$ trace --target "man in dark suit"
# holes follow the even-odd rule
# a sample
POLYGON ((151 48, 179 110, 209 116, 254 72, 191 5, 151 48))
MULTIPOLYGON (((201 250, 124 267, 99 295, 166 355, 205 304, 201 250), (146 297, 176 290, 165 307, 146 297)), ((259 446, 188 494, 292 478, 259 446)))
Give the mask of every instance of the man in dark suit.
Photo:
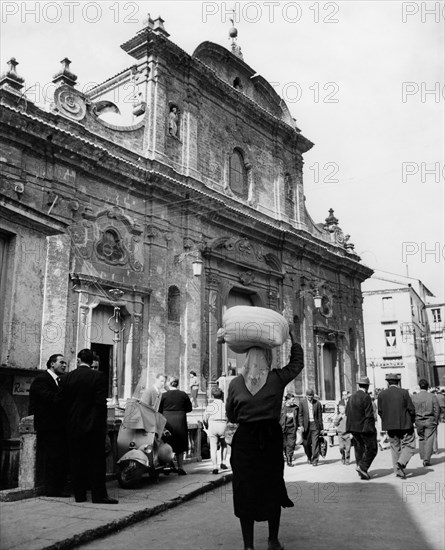
POLYGON ((65 408, 67 420, 66 424, 70 455, 70 468, 74 494, 76 502, 85 502, 87 486, 91 488, 92 498, 92 503, 113 504, 119 502, 107 496, 105 481, 106 473, 105 450, 107 411, 107 388, 104 374, 91 368, 94 358, 94 353, 88 349, 83 349, 78 354, 78 365, 77 369, 65 375, 60 384, 58 398, 65 408))
POLYGON ((315 400, 314 395, 314 390, 311 388, 306 391, 306 398, 301 401, 300 404, 298 416, 298 425, 303 427, 303 445, 308 461, 314 466, 318 466, 318 462, 320 450, 319 439, 320 435, 323 431, 322 407, 319 401, 315 400))
POLYGON ((414 432, 415 408, 409 395, 408 391, 399 387, 401 375, 391 373, 385 376, 388 383, 388 388, 379 393, 378 400, 378 413, 381 417, 382 421, 382 430, 388 432, 388 436, 390 440, 394 473, 399 477, 403 479, 406 477, 405 468, 415 451, 415 436, 414 432))
POLYGON ((429 382, 425 379, 420 379, 419 384, 420 392, 414 395, 412 399, 416 413, 416 417, 415 421, 417 432, 419 439, 419 451, 420 457, 425 467, 430 465, 431 456, 433 452, 433 447, 440 415, 440 407, 436 396, 432 393, 428 392, 429 382))
POLYGON ((377 434, 375 426, 375 420, 373 403, 368 391, 370 383, 369 378, 365 377, 361 377, 358 382, 359 389, 349 397, 346 408, 346 433, 352 433, 354 444, 356 463, 356 469, 361 479, 366 480, 370 479, 368 471, 377 453, 378 448, 377 443, 377 434))
POLYGON ((62 412, 56 402, 56 396, 58 389, 60 377, 65 374, 66 364, 63 354, 53 354, 46 363, 47 370, 37 375, 30 386, 29 401, 29 414, 34 416, 34 425, 37 436, 37 451, 43 471, 44 495, 54 497, 67 497, 71 495, 64 490, 67 480, 67 461, 65 429, 62 412))

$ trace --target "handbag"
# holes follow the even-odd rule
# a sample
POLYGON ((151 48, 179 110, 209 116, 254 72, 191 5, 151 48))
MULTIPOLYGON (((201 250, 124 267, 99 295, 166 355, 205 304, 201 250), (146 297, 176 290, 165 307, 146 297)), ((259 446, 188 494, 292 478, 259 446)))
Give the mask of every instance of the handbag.
POLYGON ((224 437, 227 444, 230 445, 232 444, 232 440, 237 428, 238 428, 238 424, 229 422, 227 422, 226 428, 224 433, 224 437))
POLYGON ((298 427, 296 433, 296 440, 295 445, 301 445, 303 441, 303 427, 298 427))
POLYGON ((328 447, 326 439, 322 436, 320 434, 319 439, 320 455, 324 458, 326 457, 327 453, 327 449, 328 447))

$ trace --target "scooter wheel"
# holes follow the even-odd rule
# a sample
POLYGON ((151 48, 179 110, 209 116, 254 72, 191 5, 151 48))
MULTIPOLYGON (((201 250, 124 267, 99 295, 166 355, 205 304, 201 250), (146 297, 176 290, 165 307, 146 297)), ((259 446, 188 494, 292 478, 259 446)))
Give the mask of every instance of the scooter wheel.
POLYGON ((119 486, 126 489, 130 489, 136 487, 140 483, 144 469, 142 465, 136 461, 132 460, 126 462, 123 466, 119 471, 117 475, 119 486))

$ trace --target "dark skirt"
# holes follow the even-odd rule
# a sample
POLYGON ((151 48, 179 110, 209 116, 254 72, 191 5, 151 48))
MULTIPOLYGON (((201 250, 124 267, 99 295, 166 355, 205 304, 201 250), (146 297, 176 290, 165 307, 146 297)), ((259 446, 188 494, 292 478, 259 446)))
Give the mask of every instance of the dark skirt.
POLYGON ((163 439, 170 445, 175 453, 180 453, 188 451, 188 433, 186 413, 183 411, 164 411, 163 414, 167 420, 167 423, 165 428, 171 432, 171 436, 163 439))
POLYGON ((233 496, 235 517, 248 518, 258 521, 265 521, 274 517, 278 514, 281 506, 285 504, 288 498, 283 476, 284 468, 282 431, 278 421, 261 421, 250 423, 240 424, 233 438, 231 458, 230 460, 233 472, 233 496))

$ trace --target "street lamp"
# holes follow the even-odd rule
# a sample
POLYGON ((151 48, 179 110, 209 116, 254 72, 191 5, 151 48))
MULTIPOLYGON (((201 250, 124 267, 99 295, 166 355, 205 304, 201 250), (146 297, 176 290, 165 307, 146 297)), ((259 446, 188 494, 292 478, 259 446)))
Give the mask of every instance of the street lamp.
POLYGON ((113 366, 112 389, 112 406, 119 407, 118 386, 118 360, 119 345, 121 338, 121 334, 125 329, 125 325, 120 312, 120 307, 116 306, 115 305, 113 315, 108 320, 108 326, 114 334, 113 341, 113 366))
POLYGON ((193 273, 194 277, 199 277, 202 275, 202 271, 203 263, 201 259, 196 259, 192 261, 192 265, 193 273))
POLYGON ((320 295, 318 290, 317 290, 315 295, 314 296, 314 305, 317 310, 321 309, 322 303, 322 296, 320 295))
POLYGON ((196 249, 194 250, 188 250, 182 253, 175 256, 175 263, 182 263, 186 257, 190 257, 194 258, 192 261, 193 277, 201 277, 202 273, 203 262, 201 258, 201 252, 196 249))

